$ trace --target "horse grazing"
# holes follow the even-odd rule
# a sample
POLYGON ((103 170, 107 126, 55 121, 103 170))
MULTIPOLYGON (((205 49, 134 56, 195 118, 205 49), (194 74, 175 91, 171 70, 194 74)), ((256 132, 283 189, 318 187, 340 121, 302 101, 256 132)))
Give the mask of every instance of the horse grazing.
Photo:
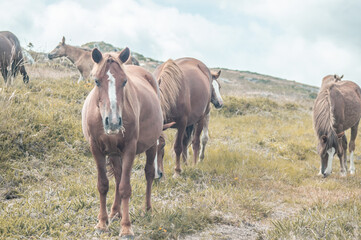
MULTIPOLYGON (((174 149, 176 157, 176 164, 174 177, 178 177, 181 172, 180 161, 180 157, 183 151, 186 146, 183 141, 186 130, 188 126, 195 125, 195 132, 203 130, 203 123, 210 109, 212 79, 210 71, 205 64, 198 60, 193 58, 182 58, 175 60, 169 60, 159 66, 154 70, 154 75, 159 83, 161 104, 163 112, 164 123, 175 122, 173 128, 177 128, 177 135, 174 145, 174 149)), ((199 134, 197 139, 196 136, 193 141, 193 148, 195 156, 198 156, 200 144, 199 134)))
MULTIPOLYGON (((355 173, 354 159, 355 141, 357 135, 358 127, 361 116, 361 90, 359 86, 353 82, 349 81, 329 81, 322 85, 319 93, 315 101, 313 109, 313 122, 315 131, 319 141, 318 148, 318 152, 321 158, 320 175, 326 177, 332 173, 332 163, 334 155, 337 154, 340 160, 341 170, 341 175, 345 176, 347 172, 347 152, 347 140, 344 132, 351 127, 351 137, 349 145, 350 159, 350 166, 349 170, 351 175, 355 173)), ((336 79, 331 75, 324 77, 324 79, 336 79)))
MULTIPOLYGON (((89 49, 77 47, 65 44, 65 37, 63 37, 61 42, 47 55, 50 60, 56 58, 62 57, 66 57, 75 65, 78 70, 80 74, 80 76, 78 80, 78 84, 81 81, 90 77, 90 74, 94 64, 91 57, 91 50, 89 49)), ((134 57, 130 57, 125 64, 128 64, 139 65, 139 63, 134 57), (134 62, 135 64, 132 63, 134 62)))
POLYGON ((29 77, 26 71, 24 64, 24 59, 22 54, 22 50, 18 38, 12 33, 8 31, 0 31, 0 70, 6 84, 11 84, 13 80, 19 72, 23 75, 23 83, 29 83, 29 77), (8 81, 10 77, 10 81, 8 81))
POLYGON ((119 53, 101 53, 96 47, 92 52, 92 58, 95 63, 92 72, 96 85, 87 97, 82 110, 82 127, 85 138, 89 142, 91 151, 97 165, 98 177, 98 182, 97 186, 100 194, 100 209, 96 229, 103 230, 107 229, 108 220, 116 216, 122 217, 121 224, 121 236, 133 236, 129 213, 129 201, 131 194, 130 176, 135 155, 146 151, 145 177, 147 182, 146 193, 146 210, 151 210, 151 189, 155 172, 153 167, 157 149, 157 140, 162 132, 163 124, 163 118, 158 95, 159 91, 156 82, 151 73, 141 67, 132 65, 124 65, 131 53, 127 47, 119 53), (106 197, 109 186, 106 167, 106 156, 109 160, 115 179, 115 198, 108 218, 106 206, 106 197))

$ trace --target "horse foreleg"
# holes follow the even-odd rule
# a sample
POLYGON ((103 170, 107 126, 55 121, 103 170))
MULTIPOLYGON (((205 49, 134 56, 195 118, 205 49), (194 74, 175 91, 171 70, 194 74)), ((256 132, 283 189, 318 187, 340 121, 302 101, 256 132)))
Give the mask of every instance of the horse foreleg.
POLYGON ((178 129, 176 138, 174 146, 174 150, 176 155, 176 161, 175 172, 173 176, 175 178, 179 176, 181 172, 180 160, 180 156, 183 150, 183 140, 184 134, 186 127, 186 119, 183 119, 179 122, 177 122, 178 129))
POLYGON ((210 117, 210 113, 209 113, 205 116, 204 120, 203 131, 202 130, 201 145, 200 156, 200 161, 203 161, 205 156, 204 154, 206 145, 208 141, 209 137, 208 130, 209 121, 210 117))
POLYGON ((190 125, 192 126, 187 126, 183 137, 183 148, 182 155, 183 161, 187 166, 188 152, 190 141, 191 140, 194 127, 194 125, 190 125))
POLYGON ((158 143, 156 144, 146 151, 146 157, 145 174, 146 179, 147 183, 146 188, 146 202, 145 209, 146 211, 151 210, 152 206, 151 205, 151 194, 152 184, 155 176, 155 172, 154 163, 155 162, 157 161, 156 157, 157 153, 157 147, 158 143))
POLYGON ((120 236, 133 236, 134 234, 132 230, 131 225, 129 213, 129 201, 131 194, 131 187, 130 182, 131 172, 135 156, 136 150, 136 143, 134 142, 127 146, 125 151, 122 157, 122 171, 121 180, 119 186, 119 192, 121 200, 122 210, 121 231, 120 236))
POLYGON ((347 140, 345 135, 343 135, 341 139, 340 137, 338 140, 339 148, 338 154, 337 152, 340 162, 340 171, 342 177, 346 176, 347 172, 346 160, 347 154, 347 140))
POLYGON ((109 182, 106 173, 107 172, 106 167, 106 162, 105 157, 93 143, 91 146, 91 151, 96 162, 98 175, 97 187, 100 195, 100 208, 98 216, 98 224, 94 227, 97 229, 102 231, 106 231, 107 230, 108 218, 106 206, 106 196, 109 189, 109 182))
POLYGON ((205 118, 202 118, 198 123, 195 128, 194 136, 193 139, 192 143, 193 151, 194 165, 197 164, 197 160, 200 148, 200 136, 202 132, 204 124, 205 118))
POLYGON ((357 122, 351 129, 351 137, 349 145, 350 159, 350 166, 349 170, 351 175, 355 174, 354 156, 355 144, 355 140, 357 136, 359 122, 357 122))
POLYGON ((157 152, 154 160, 155 176, 156 179, 161 179, 163 176, 164 169, 163 164, 164 153, 165 141, 163 132, 157 141, 157 152))
POLYGON ((110 157, 109 158, 110 163, 111 162, 113 170, 113 172, 115 180, 115 195, 113 204, 111 210, 111 214, 110 212, 109 217, 110 221, 111 221, 115 218, 121 218, 121 200, 119 192, 119 186, 121 179, 122 170, 121 161, 121 157, 119 156, 112 156, 110 157))

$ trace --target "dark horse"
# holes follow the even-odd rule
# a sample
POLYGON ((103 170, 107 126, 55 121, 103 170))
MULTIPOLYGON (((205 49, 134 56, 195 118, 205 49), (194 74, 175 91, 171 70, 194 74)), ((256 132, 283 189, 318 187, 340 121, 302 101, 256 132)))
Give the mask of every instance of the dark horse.
MULTIPOLYGON (((78 80, 78 84, 81 81, 90 77, 90 74, 94 64, 91 57, 91 50, 89 49, 72 46, 65 43, 65 38, 63 35, 62 41, 48 54, 48 58, 51 60, 52 59, 62 57, 66 57, 75 65, 78 70, 80 74, 80 76, 78 80)), ((139 65, 139 63, 134 57, 130 57, 125 64, 128 64, 139 65)))
POLYGON ((84 136, 90 145, 90 149, 97 165, 98 177, 98 182, 97 186, 100 194, 100 210, 96 227, 100 230, 107 230, 108 219, 117 216, 121 217, 121 236, 134 236, 131 226, 129 211, 129 202, 131 194, 130 176, 134 159, 137 154, 146 152, 145 174, 147 183, 146 192, 146 210, 151 209, 151 188, 155 172, 153 167, 157 149, 157 140, 162 132, 163 124, 162 112, 158 95, 159 91, 156 82, 151 73, 138 66, 124 64, 129 58, 130 50, 126 48, 119 53, 102 53, 97 49, 92 50, 92 58, 95 63, 92 72, 96 85, 85 100, 82 112, 82 125, 84 136), (106 200, 109 184, 106 172, 106 156, 111 164, 116 183, 115 190, 115 197, 109 217, 107 216, 106 200))
POLYGON ((346 154, 347 146, 347 140, 344 132, 351 127, 351 137, 349 145, 350 159, 350 166, 349 170, 351 175, 355 173, 354 158, 355 141, 357 134, 359 122, 361 115, 361 90, 359 86, 353 82, 349 81, 340 81, 341 78, 337 78, 336 75, 328 75, 323 79, 323 83, 314 104, 313 111, 313 122, 315 131, 319 141, 318 148, 318 152, 321 158, 320 174, 326 177, 332 173, 332 163, 334 155, 337 154, 340 160, 341 170, 341 175, 345 176, 347 172, 347 158, 346 154))
POLYGON ((0 70, 6 84, 11 84, 13 80, 16 76, 19 71, 23 76, 23 83, 29 83, 29 77, 26 71, 24 64, 24 59, 22 54, 22 50, 18 38, 12 33, 8 31, 0 31, 0 70), (10 77, 10 81, 8 81, 10 77))
MULTIPOLYGON (((180 161, 180 157, 182 153, 187 146, 184 142, 184 136, 188 126, 195 126, 195 132, 201 132, 203 128, 204 122, 206 117, 209 112, 210 106, 212 86, 212 77, 210 71, 205 64, 198 60, 193 58, 182 58, 175 60, 169 60, 157 67, 154 74, 159 84, 160 92, 160 96, 164 119, 165 123, 176 122, 173 128, 177 128, 177 135, 174 145, 174 149, 176 156, 176 164, 174 177, 177 177, 181 172, 180 161)), ((193 149, 196 160, 200 147, 200 141, 199 134, 195 134, 193 141, 193 149)))

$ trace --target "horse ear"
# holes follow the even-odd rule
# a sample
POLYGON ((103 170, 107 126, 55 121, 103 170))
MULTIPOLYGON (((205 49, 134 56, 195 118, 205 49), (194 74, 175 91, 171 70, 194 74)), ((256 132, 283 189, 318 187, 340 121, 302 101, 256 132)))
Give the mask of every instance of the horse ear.
POLYGON ((102 59, 102 53, 96 48, 95 47, 92 51, 92 58, 95 63, 99 63, 102 59))
POLYGON ((130 55, 130 51, 128 47, 126 47, 126 48, 122 50, 119 54, 119 58, 122 63, 124 63, 129 59, 130 55))
POLYGON ((61 42, 63 46, 65 43, 65 37, 63 35, 62 42, 61 42))
POLYGON ((342 79, 344 76, 345 75, 341 75, 340 79, 342 79))
POLYGON ((321 138, 322 142, 325 143, 327 142, 327 136, 325 135, 324 134, 321 138))

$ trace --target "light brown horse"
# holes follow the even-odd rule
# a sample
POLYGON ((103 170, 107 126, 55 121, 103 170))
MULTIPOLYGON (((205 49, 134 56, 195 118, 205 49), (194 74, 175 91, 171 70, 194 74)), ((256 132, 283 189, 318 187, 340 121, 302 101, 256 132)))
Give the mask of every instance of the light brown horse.
POLYGON ((328 75, 323 78, 322 81, 321 87, 331 82, 337 82, 342 80, 343 76, 344 75, 339 76, 335 74, 333 75, 328 75))
MULTIPOLYGON (((184 135, 187 127, 195 125, 195 132, 203 130, 203 123, 206 116, 209 112, 211 97, 211 85, 212 79, 210 71, 205 64, 198 60, 193 58, 182 58, 175 60, 169 60, 157 67, 154 74, 159 84, 161 102, 165 124, 174 121, 176 124, 172 127, 177 129, 177 135, 174 145, 174 149, 176 157, 176 164, 174 177, 178 177, 181 172, 180 157, 186 145, 183 144, 184 135)), ((198 157, 200 141, 199 136, 193 140, 194 154, 198 157)))
MULTIPOLYGON (((199 156, 201 162, 204 158, 205 147, 209 139, 208 129, 210 117, 210 111, 205 117, 202 123, 203 127, 202 129, 198 128, 197 127, 193 125, 188 127, 187 126, 186 133, 183 140, 184 146, 186 146, 183 150, 183 159, 186 163, 187 159, 188 151, 188 147, 190 143, 191 138, 196 139, 198 139, 202 133, 201 142, 201 146, 199 156), (194 129, 198 129, 197 133, 194 129)), ((222 97, 220 93, 221 86, 218 80, 219 77, 221 73, 221 69, 217 72, 211 71, 212 79, 212 87, 211 102, 217 110, 223 106, 223 101, 222 97)), ((194 163, 198 162, 197 161, 197 156, 194 156, 194 163)), ((192 140, 192 146, 193 144, 193 140, 192 140)))
POLYGON ((135 155, 146 151, 145 177, 147 182, 146 193, 146 210, 151 209, 151 189, 154 176, 154 163, 157 147, 156 143, 162 131, 163 125, 163 118, 159 100, 157 83, 151 74, 141 67, 132 65, 123 65, 130 57, 130 50, 126 48, 119 53, 107 53, 103 54, 97 49, 92 50, 92 58, 95 63, 92 72, 96 85, 85 100, 82 112, 82 125, 84 136, 90 145, 90 149, 97 165, 98 175, 98 188, 100 195, 100 211, 98 217, 97 230, 107 230, 108 219, 117 216, 121 217, 121 236, 133 236, 129 214, 129 201, 131 194, 130 176, 135 155), (108 218, 106 206, 106 197, 109 186, 106 170, 106 156, 111 164, 116 183, 115 190, 115 198, 108 218))
MULTIPOLYGON (((89 49, 77 47, 66 44, 65 43, 65 38, 63 35, 62 41, 48 54, 48 58, 51 59, 62 57, 66 57, 75 65, 78 70, 80 74, 80 76, 78 80, 78 84, 81 81, 90 77, 90 74, 94 64, 91 57, 91 50, 89 49)), ((128 64, 139 65, 139 63, 134 57, 130 57, 125 64, 128 64)))
POLYGON ((331 79, 336 79, 331 74, 325 77, 319 93, 315 101, 313 109, 313 122, 315 131, 319 141, 318 148, 318 152, 321 158, 320 175, 326 177, 331 174, 333 157, 337 153, 340 160, 341 170, 341 175, 345 176, 347 172, 347 158, 346 154, 347 146, 347 140, 344 132, 351 127, 351 137, 349 145, 350 159, 350 166, 349 170, 351 175, 355 173, 354 158, 355 141, 357 134, 358 126, 361 116, 361 90, 359 86, 353 82, 349 81, 328 81, 331 79))
POLYGON ((0 31, 0 70, 6 84, 12 84, 13 79, 14 79, 19 71, 23 76, 23 83, 29 83, 29 77, 26 71, 24 64, 25 62, 22 54, 22 50, 18 39, 12 32, 6 31, 0 31))

